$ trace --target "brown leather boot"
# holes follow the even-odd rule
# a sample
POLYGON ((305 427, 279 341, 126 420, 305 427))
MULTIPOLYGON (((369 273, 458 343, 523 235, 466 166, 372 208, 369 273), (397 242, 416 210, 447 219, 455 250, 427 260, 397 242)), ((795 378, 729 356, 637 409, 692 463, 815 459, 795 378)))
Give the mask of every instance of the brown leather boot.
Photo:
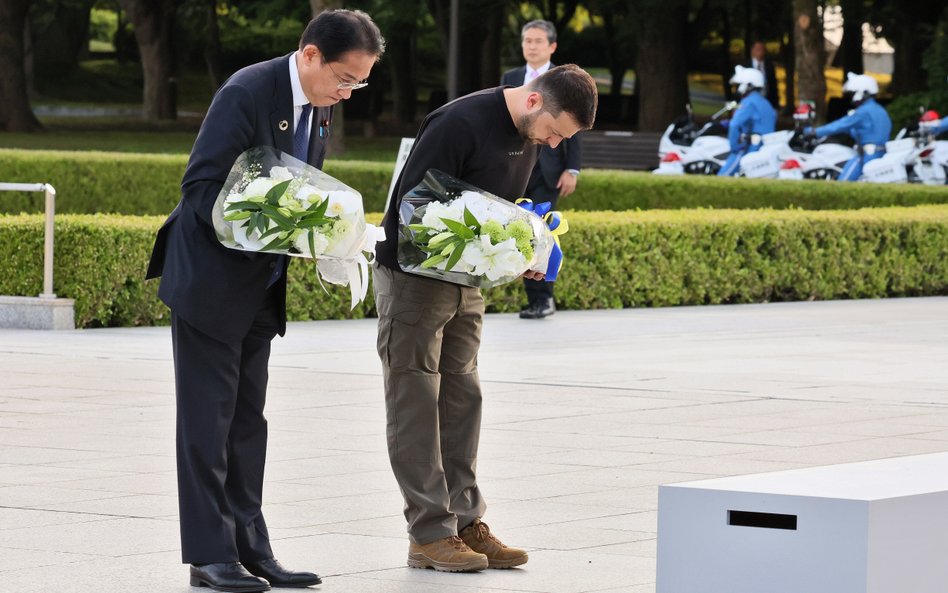
POLYGON ((483 554, 472 551, 458 536, 452 536, 424 544, 410 543, 407 565, 414 568, 433 568, 438 571, 457 572, 479 571, 488 568, 488 558, 483 554))
POLYGON ((525 550, 509 547, 505 545, 491 533, 489 527, 478 518, 472 524, 460 532, 459 536, 473 551, 485 554, 489 562, 489 568, 509 568, 525 564, 528 560, 528 555, 525 550))

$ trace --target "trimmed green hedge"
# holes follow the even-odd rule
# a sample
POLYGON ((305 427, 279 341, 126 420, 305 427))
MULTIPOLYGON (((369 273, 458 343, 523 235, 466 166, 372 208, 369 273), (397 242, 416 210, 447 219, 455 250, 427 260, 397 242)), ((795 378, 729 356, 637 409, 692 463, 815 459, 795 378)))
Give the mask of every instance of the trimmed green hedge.
MULTIPOLYGON (((558 306, 567 309, 608 308, 948 294, 948 206, 817 212, 794 210, 721 210, 573 213, 563 243, 567 258, 557 289, 558 306)), ((57 295, 76 299, 76 324, 81 327, 165 324, 169 313, 156 297, 157 282, 142 280, 154 235, 163 218, 95 215, 65 215, 57 218, 55 288, 57 295)), ((0 216, 0 295, 37 295, 42 289, 42 221, 39 215, 0 216)), ((287 313, 292 320, 365 317, 374 314, 372 299, 349 312, 347 288, 330 287, 328 296, 317 284, 312 266, 299 259, 291 266, 287 313)), ((517 311, 524 299, 519 281, 485 292, 489 311, 517 311)))
MULTIPOLYGON (((704 207, 750 209, 761 208, 799 208, 822 210, 948 203, 948 188, 942 187, 813 181, 756 180, 697 176, 667 177, 638 172, 587 170, 582 173, 576 193, 561 201, 563 209, 600 210, 671 209, 704 207)), ((64 213, 117 213, 143 215, 165 215, 173 209, 180 196, 180 183, 187 161, 187 155, 158 155, 94 152, 41 151, 0 149, 0 181, 34 183, 49 182, 58 190, 57 210, 64 213)), ((366 212, 382 212, 394 165, 387 163, 328 159, 325 171, 356 188, 363 194, 366 212)), ((16 194, 0 193, 0 213, 40 212, 43 198, 36 194, 16 194)))
MULTIPOLYGON (((36 151, 0 149, 0 182, 51 183, 57 190, 57 212, 76 214, 110 213, 140 215, 168 215, 180 200, 180 184, 188 159, 187 155, 169 155, 83 151, 36 151)), ((324 168, 327 173, 348 182, 364 194, 367 211, 381 211, 391 178, 392 165, 363 161, 329 160, 324 168)), ((0 213, 41 212, 43 207, 43 195, 12 192, 0 193, 0 213)))
POLYGON ((576 193, 560 201, 559 207, 589 210, 613 210, 703 208, 727 208, 746 209, 769 208, 801 208, 811 210, 841 210, 872 207, 907 206, 948 203, 948 187, 924 186, 912 184, 888 184, 837 182, 814 180, 798 181, 689 175, 681 176, 662 176, 641 172, 586 170, 581 174, 576 193))

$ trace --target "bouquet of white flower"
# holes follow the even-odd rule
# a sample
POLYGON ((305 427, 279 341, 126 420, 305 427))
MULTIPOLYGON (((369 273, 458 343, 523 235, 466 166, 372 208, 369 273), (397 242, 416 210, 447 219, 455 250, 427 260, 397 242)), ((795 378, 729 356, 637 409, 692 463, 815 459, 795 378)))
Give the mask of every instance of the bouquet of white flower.
POLYGON ((546 272, 551 253, 554 247, 554 238, 546 224, 536 214, 437 170, 430 169, 421 183, 404 196, 401 203, 397 261, 403 271, 467 286, 488 288, 514 280, 528 270, 546 272))
POLYGON ((366 223, 360 194, 336 179, 303 162, 272 147, 254 147, 241 154, 234 164, 212 210, 212 218, 218 239, 226 247, 243 251, 275 253, 315 259, 319 279, 334 284, 350 287, 352 308, 366 297, 368 283, 368 265, 374 257, 376 242, 384 239, 384 230, 366 223))

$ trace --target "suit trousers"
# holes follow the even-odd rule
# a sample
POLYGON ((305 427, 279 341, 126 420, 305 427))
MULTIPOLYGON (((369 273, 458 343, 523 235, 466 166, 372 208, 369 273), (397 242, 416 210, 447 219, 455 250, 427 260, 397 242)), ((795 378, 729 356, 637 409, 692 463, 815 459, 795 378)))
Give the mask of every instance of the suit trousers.
POLYGON ((480 430, 482 398, 477 368, 477 361, 484 310, 484 302, 479 290, 397 271, 376 264, 373 282, 379 318, 377 347, 383 367, 387 420, 387 440, 391 465, 405 501, 404 511, 410 540, 423 544, 454 535, 485 513, 486 506, 476 482, 476 461, 480 430))
POLYGON ((271 341, 279 329, 279 305, 275 290, 270 290, 247 335, 238 342, 222 342, 200 331, 172 312, 172 332, 176 387, 177 415, 176 446, 180 525, 183 563, 196 564, 237 561, 247 562, 273 558, 268 532, 261 510, 261 503, 267 440, 267 424, 264 413, 271 341))

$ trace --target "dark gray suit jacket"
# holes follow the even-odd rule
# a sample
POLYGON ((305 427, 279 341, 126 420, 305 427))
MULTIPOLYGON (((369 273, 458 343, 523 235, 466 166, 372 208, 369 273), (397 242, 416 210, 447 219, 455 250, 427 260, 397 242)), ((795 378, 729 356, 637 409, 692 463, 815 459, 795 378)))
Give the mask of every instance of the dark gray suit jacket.
MULTIPOLYGON (((764 62, 765 86, 765 96, 772 106, 779 111, 780 107, 778 83, 776 77, 775 68, 771 60, 765 58, 764 62)), ((746 61, 744 67, 753 68, 753 58, 746 61)))
MULTIPOLYGON (((572 138, 565 140, 558 145, 556 149, 552 149, 548 146, 543 146, 540 151, 537 165, 531 177, 529 188, 535 188, 538 182, 542 183, 550 191, 554 190, 563 171, 570 169, 581 170, 581 133, 577 133, 572 138)), ((526 72, 526 65, 503 73, 500 85, 522 86, 526 72)), ((550 198, 544 197, 544 201, 550 198)))
MULTIPOLYGON (((281 314, 280 336, 285 332, 285 302, 287 258, 269 254, 257 254, 228 249, 219 243, 211 222, 212 208, 235 160, 243 151, 256 146, 272 146, 292 156, 294 112, 289 69, 292 54, 244 68, 233 75, 216 93, 193 147, 183 179, 181 201, 158 232, 146 278, 162 277, 158 295, 177 315, 199 330, 221 341, 236 341, 245 336, 265 299, 270 278, 276 266, 284 266, 275 287, 280 292, 281 314)), ((320 124, 331 120, 331 108, 313 109, 308 163, 322 167, 328 140, 328 124, 323 135, 318 132, 320 124)))

